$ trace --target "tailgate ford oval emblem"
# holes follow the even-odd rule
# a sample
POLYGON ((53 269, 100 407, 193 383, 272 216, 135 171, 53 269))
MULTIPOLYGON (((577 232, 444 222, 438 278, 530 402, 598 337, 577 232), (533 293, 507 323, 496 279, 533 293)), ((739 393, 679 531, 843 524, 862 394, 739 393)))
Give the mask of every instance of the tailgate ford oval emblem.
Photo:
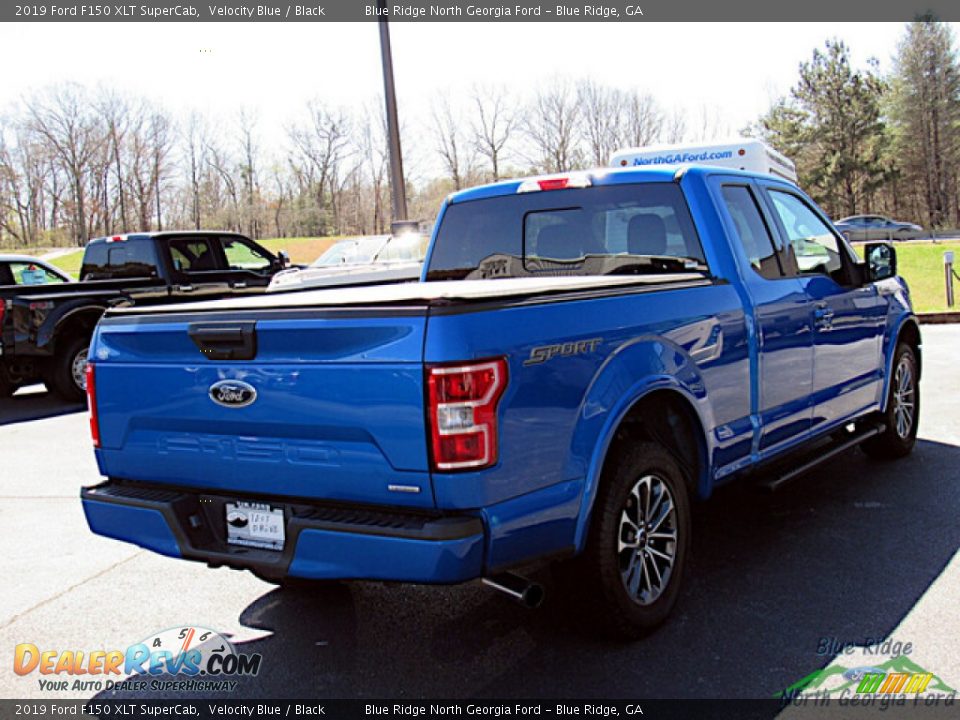
POLYGON ((239 408, 251 405, 257 399, 257 391, 253 386, 245 382, 237 380, 222 380, 213 384, 209 389, 208 394, 212 401, 224 407, 239 408))

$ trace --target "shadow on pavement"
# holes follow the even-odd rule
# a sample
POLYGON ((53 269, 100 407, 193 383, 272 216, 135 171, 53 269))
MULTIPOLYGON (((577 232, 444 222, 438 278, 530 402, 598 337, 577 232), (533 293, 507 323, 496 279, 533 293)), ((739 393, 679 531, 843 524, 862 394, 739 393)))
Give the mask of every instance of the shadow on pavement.
POLYGON ((43 390, 42 385, 20 390, 10 398, 0 398, 0 426, 15 423, 41 419, 85 411, 86 407, 85 403, 76 403, 65 401, 54 394, 43 390))
POLYGON ((856 450, 770 496, 741 485, 725 489, 695 508, 693 554, 684 590, 673 617, 648 639, 630 644, 598 638, 568 599, 553 593, 540 611, 528 611, 479 584, 445 588, 360 583, 319 587, 311 591, 272 590, 247 607, 240 619, 244 625, 272 632, 267 638, 237 645, 239 651, 263 654, 260 676, 242 680, 235 697, 337 698, 592 697, 598 698, 769 697, 830 660, 816 651, 822 637, 860 644, 885 637, 904 618, 960 546, 956 510, 960 505, 960 447, 921 441, 911 459, 890 464, 873 462, 856 450))

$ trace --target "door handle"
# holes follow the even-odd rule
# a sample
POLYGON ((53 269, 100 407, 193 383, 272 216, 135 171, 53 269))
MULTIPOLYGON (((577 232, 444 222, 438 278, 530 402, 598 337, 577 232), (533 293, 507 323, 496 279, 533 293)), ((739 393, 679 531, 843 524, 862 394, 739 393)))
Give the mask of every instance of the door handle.
POLYGON ((192 292, 193 292, 194 288, 192 285, 180 285, 177 287, 178 291, 187 293, 192 292))

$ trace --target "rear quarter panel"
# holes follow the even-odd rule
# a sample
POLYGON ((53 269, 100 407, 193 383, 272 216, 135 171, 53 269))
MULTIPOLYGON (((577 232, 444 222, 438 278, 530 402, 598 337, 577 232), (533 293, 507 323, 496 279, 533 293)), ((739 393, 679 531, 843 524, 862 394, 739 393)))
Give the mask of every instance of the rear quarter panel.
MULTIPOLYGON (((489 565, 497 566, 531 553, 531 548, 570 545, 577 532, 578 520, 588 511, 608 442, 620 419, 636 401, 655 389, 668 388, 684 396, 699 415, 712 465, 750 450, 749 368, 746 328, 741 302, 731 285, 719 281, 692 287, 623 292, 580 300, 526 304, 472 312, 431 315, 426 336, 425 361, 429 363, 507 356, 510 382, 500 404, 500 460, 495 467, 477 472, 433 473, 433 484, 438 508, 455 509, 485 508, 492 544, 489 565), (598 339, 594 351, 527 364, 536 347, 598 339)), ((699 480, 699 493, 708 494, 710 484, 709 473, 699 480)))

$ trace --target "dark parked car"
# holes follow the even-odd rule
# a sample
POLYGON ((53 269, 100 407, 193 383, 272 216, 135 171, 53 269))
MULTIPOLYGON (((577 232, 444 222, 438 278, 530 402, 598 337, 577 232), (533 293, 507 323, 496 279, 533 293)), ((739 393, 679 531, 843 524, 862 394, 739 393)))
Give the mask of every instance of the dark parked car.
POLYGON ((98 321, 108 307, 178 302, 264 292, 273 275, 290 265, 285 253, 275 255, 247 237, 234 233, 215 231, 135 233, 94 239, 86 246, 79 282, 72 282, 62 273, 32 258, 0 255, 0 398, 6 397, 23 385, 40 380, 64 398, 77 401, 84 399, 84 371, 89 340, 98 321))
POLYGON ((835 222, 835 227, 847 236, 850 241, 892 240, 897 241, 915 239, 923 233, 923 228, 918 225, 906 222, 896 221, 886 217, 877 215, 857 215, 844 218, 835 222))

